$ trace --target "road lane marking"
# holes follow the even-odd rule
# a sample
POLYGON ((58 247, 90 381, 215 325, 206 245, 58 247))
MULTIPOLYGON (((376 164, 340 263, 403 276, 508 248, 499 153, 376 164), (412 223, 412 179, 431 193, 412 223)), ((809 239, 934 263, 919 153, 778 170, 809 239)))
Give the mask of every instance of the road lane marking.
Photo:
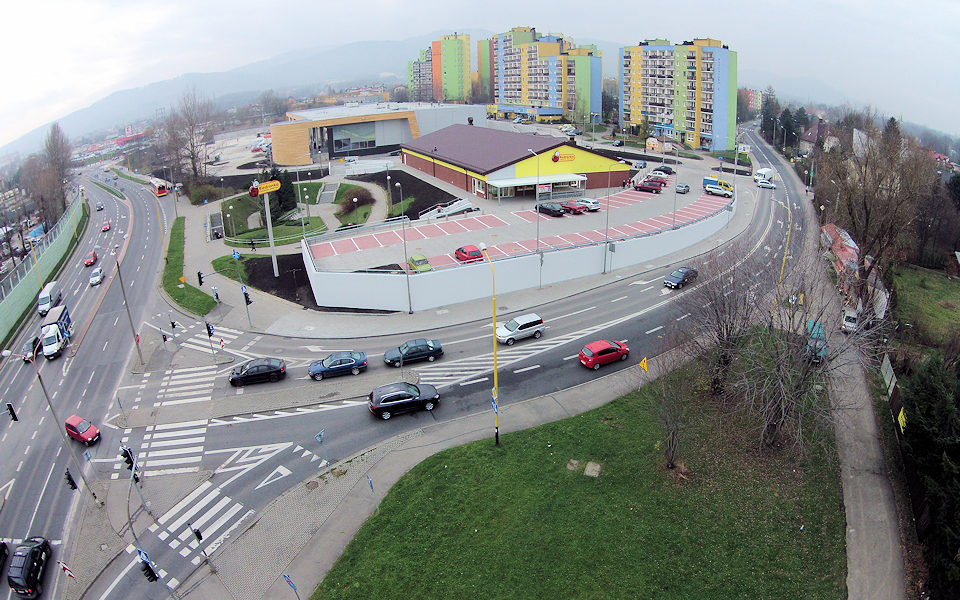
POLYGON ((477 379, 464 382, 462 382, 458 385, 462 386, 465 386, 480 383, 487 381, 488 381, 488 378, 484 377, 484 378, 477 379))
POLYGON ((538 365, 534 365, 529 367, 521 368, 523 369, 514 370, 513 373, 517 374, 536 369, 540 368, 540 367, 539 363, 538 365))
POLYGON ((664 328, 663 326, 659 326, 644 333, 648 334, 648 335, 663 329, 664 328))

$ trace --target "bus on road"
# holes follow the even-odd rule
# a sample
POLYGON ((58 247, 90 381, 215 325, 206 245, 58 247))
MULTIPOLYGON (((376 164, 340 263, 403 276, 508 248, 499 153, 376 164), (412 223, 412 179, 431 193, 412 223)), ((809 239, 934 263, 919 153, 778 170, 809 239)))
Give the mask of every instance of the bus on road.
POLYGON ((167 194, 167 185, 165 181, 153 178, 149 181, 154 190, 154 192, 157 197, 164 196, 167 194))

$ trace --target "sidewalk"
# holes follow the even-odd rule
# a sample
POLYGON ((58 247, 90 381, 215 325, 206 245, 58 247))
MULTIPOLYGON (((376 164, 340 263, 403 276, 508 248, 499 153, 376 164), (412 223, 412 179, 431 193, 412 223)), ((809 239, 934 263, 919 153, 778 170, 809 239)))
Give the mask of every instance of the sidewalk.
MULTIPOLYGON (((380 499, 404 473, 434 452, 470 441, 491 438, 493 426, 490 414, 479 414, 423 427, 378 444, 337 465, 342 471, 319 482, 292 487, 252 518, 212 557, 218 571, 215 577, 202 563, 179 588, 181 597, 224 600, 288 599, 292 591, 280 576, 287 573, 307 597, 376 507, 366 477, 370 477, 380 499)), ((880 453, 873 412, 862 368, 831 385, 832 393, 857 400, 858 409, 837 419, 836 434, 841 463, 847 524, 848 592, 850 598, 904 599, 904 577, 895 504, 880 453)), ((428 311, 412 314, 366 315, 318 313, 251 289, 254 300, 251 315, 254 331, 298 336, 307 322, 317 338, 335 338, 416 332, 463 323, 465 316, 489 319, 489 299, 464 303, 451 310, 428 311)), ((637 369, 627 369, 574 388, 502 407, 500 422, 503 434, 574 415, 609 402, 639 384, 637 369)), ((549 287, 507 294, 498 301, 512 310, 525 310, 689 258, 733 238, 746 229, 755 211, 755 201, 745 200, 725 230, 653 265, 646 265, 549 287)), ((209 260, 230 251, 218 240, 206 242, 203 230, 206 207, 181 206, 180 214, 187 218, 184 273, 211 270, 209 260)), ((223 325, 248 331, 245 311, 235 308, 225 311, 223 325)), ((795 201, 803 205, 807 225, 814 227, 816 216, 802 195, 795 201)), ((223 290, 237 283, 211 274, 209 281, 223 290)), ((790 171, 788 164, 779 164, 782 175, 790 171)))

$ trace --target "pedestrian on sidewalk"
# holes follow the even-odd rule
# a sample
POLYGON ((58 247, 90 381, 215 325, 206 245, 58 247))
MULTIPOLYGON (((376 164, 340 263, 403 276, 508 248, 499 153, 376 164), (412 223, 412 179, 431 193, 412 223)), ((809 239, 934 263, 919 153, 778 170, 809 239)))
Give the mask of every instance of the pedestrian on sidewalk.
POLYGON ((252 239, 250 241, 251 248, 253 252, 256 252, 256 246, 255 241, 256 240, 252 239))

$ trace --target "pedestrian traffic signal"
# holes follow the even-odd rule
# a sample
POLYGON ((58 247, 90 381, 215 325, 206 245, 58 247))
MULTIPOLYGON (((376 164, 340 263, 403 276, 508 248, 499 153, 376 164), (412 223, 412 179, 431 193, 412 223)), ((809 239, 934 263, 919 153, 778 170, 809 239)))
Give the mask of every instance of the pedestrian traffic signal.
POLYGON ((78 487, 68 468, 65 473, 65 479, 69 488, 77 491, 78 487))
POLYGON ((212 325, 209 322, 205 322, 206 330, 208 337, 212 337, 214 333, 214 329, 212 325))
POLYGON ((141 570, 149 582, 154 582, 158 580, 158 576, 149 563, 143 562, 141 565, 141 570))
POLYGON ((121 452, 127 468, 129 470, 133 470, 134 463, 134 459, 132 451, 129 447, 125 447, 121 446, 121 452))
POLYGON ((202 287, 203 283, 203 272, 198 270, 197 274, 198 276, 199 286, 202 287))
POLYGON ((162 339, 164 343, 166 343, 168 339, 167 335, 164 333, 162 333, 162 339))
POLYGON ((18 422, 19 420, 13 405, 9 401, 6 405, 7 411, 8 411, 13 422, 18 422))
POLYGON ((243 292, 246 304, 249 305, 253 303, 251 298, 248 292, 243 292))

